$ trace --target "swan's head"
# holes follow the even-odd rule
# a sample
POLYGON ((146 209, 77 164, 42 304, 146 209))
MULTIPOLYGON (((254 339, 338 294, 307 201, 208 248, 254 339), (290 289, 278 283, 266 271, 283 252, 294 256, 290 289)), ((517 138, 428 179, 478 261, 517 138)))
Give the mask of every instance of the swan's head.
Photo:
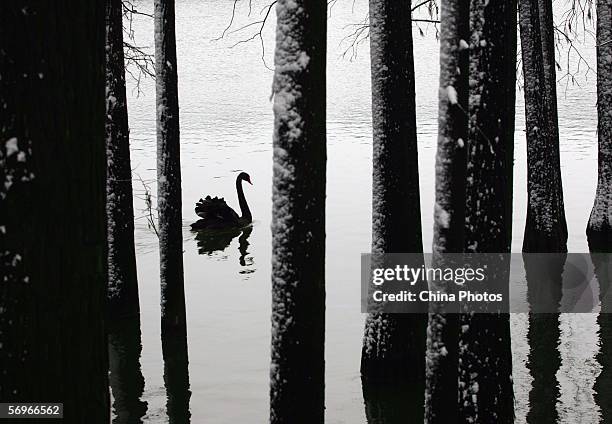
POLYGON ((246 173, 246 172, 242 172, 238 175, 237 180, 243 180, 247 182, 252 185, 252 183, 249 174, 246 173))

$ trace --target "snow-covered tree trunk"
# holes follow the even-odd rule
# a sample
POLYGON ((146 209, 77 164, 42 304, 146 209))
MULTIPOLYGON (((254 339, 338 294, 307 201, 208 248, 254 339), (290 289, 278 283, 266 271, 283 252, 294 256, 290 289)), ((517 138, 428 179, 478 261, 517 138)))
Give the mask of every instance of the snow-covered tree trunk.
POLYGON ((598 112, 598 182, 596 196, 594 204, 587 227, 587 234, 590 250, 612 252, 612 246, 612 41, 612 5, 609 1, 599 0, 597 4, 597 80, 598 112))
MULTIPOLYGON (((512 177, 514 132, 516 65, 516 0, 472 0, 470 6, 470 65, 469 120, 467 152, 467 169, 465 249, 469 253, 501 253, 510 251, 512 222, 512 177)), ((513 398, 509 314, 486 314, 470 313, 461 315, 459 342, 459 407, 462 422, 504 423, 513 422, 513 398)), ((503 260, 501 265, 494 270, 501 279, 510 271, 503 260)))
POLYGON ((559 155, 559 134, 557 120, 555 59, 552 14, 552 7, 549 0, 520 0, 519 5, 523 70, 524 75, 527 146, 528 184, 528 204, 523 246, 524 252, 567 252, 567 227, 565 218, 559 155))
POLYGON ((109 423, 108 368, 104 319, 106 300, 106 236, 105 181, 106 156, 104 134, 104 75, 105 15, 104 2, 86 2, 13 0, 0 2, 0 285, 0 363, 3 367, 0 382, 0 399, 4 402, 64 402, 64 423, 109 423))
MULTIPOLYGON (((524 262, 528 284, 528 297, 531 302, 547 302, 549 311, 556 310, 561 298, 562 274, 565 262, 565 256, 529 256, 530 253, 545 252, 567 252, 567 226, 565 218, 559 151, 559 135, 557 111, 554 33, 552 0, 519 0, 519 12, 524 82, 527 146, 528 187, 528 210, 523 242, 524 262), (551 288, 545 295, 546 299, 540 299, 543 287, 551 288), (543 267, 548 271, 542 274, 543 267)), ((560 334, 558 313, 529 314, 529 358, 527 366, 533 379, 530 395, 530 407, 527 417, 528 422, 557 422, 556 405, 559 393, 556 377, 561 362, 558 347, 560 334)))
MULTIPOLYGON (((422 246, 416 126, 415 85, 410 1, 380 0, 369 0, 373 132, 373 184, 372 253, 422 253, 422 246)), ((372 313, 366 318, 361 363, 361 371, 364 382, 413 380, 415 384, 423 384, 426 324, 427 314, 396 314, 372 313)))
MULTIPOLYGON (((438 145, 436 160, 436 183, 434 216, 433 263, 443 267, 443 254, 464 252, 464 244, 466 177, 466 145, 468 138, 468 104, 469 26, 469 2, 461 0, 443 0, 440 6, 440 69, 438 145)), ((441 310, 442 304, 436 303, 431 305, 427 335, 425 412, 425 421, 429 424, 455 422, 458 418, 457 398, 458 388, 458 342, 459 320, 457 314, 444 314, 441 310)), ((439 284, 430 288, 442 292, 447 290, 446 286, 439 284)))
POLYGON ((111 319, 112 318, 139 314, 139 304, 134 241, 134 222, 128 121, 123 44, 122 11, 122 0, 106 0, 106 135, 107 157, 107 216, 108 238, 108 306, 111 319))
POLYGON ((162 328, 181 331, 185 330, 185 309, 183 263, 182 212, 179 117, 176 46, 174 0, 155 0, 154 5, 156 87, 157 113, 157 170, 160 260, 162 328))
POLYGON ((279 0, 276 7, 277 19, 274 84, 273 191, 272 246, 272 316, 270 414, 270 423, 323 423, 324 417, 325 246, 326 128, 326 0, 279 0))
POLYGON ((539 21, 539 25, 542 47, 542 53, 544 73, 544 81, 545 89, 544 94, 546 99, 549 116, 549 123, 551 132, 551 136, 554 143, 553 150, 559 156, 559 133, 558 118, 557 95, 556 62, 553 7, 552 0, 538 0, 539 21))
POLYGON ((182 213, 178 88, 175 24, 175 0, 154 0, 155 57, 157 120, 157 166, 160 261, 161 305, 161 328, 162 350, 164 362, 164 378, 167 395, 167 407, 170 423, 178 423, 189 422, 189 397, 187 331, 185 301, 183 263, 182 213))

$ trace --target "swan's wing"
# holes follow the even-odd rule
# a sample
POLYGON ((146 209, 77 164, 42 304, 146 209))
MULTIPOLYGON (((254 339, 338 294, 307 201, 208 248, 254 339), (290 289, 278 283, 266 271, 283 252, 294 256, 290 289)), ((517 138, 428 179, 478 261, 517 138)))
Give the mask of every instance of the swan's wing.
POLYGON ((230 207, 226 203, 224 199, 220 198, 207 196, 205 199, 201 199, 196 203, 195 212, 199 217, 208 221, 217 221, 226 223, 239 222, 239 215, 230 207))

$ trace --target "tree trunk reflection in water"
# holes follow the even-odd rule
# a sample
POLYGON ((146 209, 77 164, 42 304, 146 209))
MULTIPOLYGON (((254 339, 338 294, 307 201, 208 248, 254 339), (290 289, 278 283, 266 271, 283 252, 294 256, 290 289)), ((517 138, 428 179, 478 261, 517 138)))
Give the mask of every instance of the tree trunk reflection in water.
POLYGON ((601 310, 598 316, 597 321, 599 328, 599 352, 595 358, 601 367, 601 372, 597 377, 594 386, 594 398, 601 411, 601 423, 612 423, 612 286, 609 281, 612 277, 612 254, 608 253, 592 253, 591 257, 594 267, 596 276, 599 282, 601 310))
POLYGON ((162 346, 164 365, 164 381, 167 398, 167 412, 169 419, 169 423, 184 424, 189 423, 191 415, 189 408, 189 403, 191 394, 189 381, 188 360, 188 353, 187 338, 185 333, 179 331, 165 330, 162 327, 162 346))
POLYGON ((527 415, 527 423, 556 423, 558 418, 556 405, 560 395, 560 389, 556 376, 561 364, 561 357, 558 349, 560 341, 559 313, 551 312, 558 310, 562 295, 562 276, 567 255, 563 253, 557 254, 523 254, 527 283, 527 294, 531 312, 529 316, 529 327, 527 337, 529 344, 529 352, 527 366, 533 379, 532 386, 529 396, 529 411, 527 415))
POLYGON ((109 376, 113 399, 114 424, 142 423, 142 417, 147 413, 147 402, 141 400, 145 383, 141 368, 140 359, 142 348, 141 339, 140 316, 117 320, 110 320, 108 330, 109 362, 109 376))
POLYGON ((424 384, 412 384, 408 382, 395 382, 384 384, 375 384, 362 378, 362 390, 364 399, 366 418, 368 424, 398 424, 423 423, 423 396, 424 384))

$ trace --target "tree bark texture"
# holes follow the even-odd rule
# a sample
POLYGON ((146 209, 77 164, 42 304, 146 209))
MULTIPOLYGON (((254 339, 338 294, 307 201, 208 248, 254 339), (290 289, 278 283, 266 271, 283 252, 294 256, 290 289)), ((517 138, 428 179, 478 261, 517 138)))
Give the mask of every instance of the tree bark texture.
MULTIPOLYGON (((416 121, 414 64, 410 1, 369 0, 373 131, 373 194, 372 253, 422 253, 422 247, 416 121)), ((426 325, 427 314, 405 314, 371 313, 366 318, 361 364, 361 372, 365 383, 400 381, 411 381, 415 384, 423 384, 426 325)), ((363 393, 374 393, 373 389, 363 393)))
MULTIPOLYGON (((464 252, 464 244, 466 177, 466 148, 468 137, 468 114, 469 20, 469 2, 462 0, 445 0, 441 2, 440 53, 440 82, 439 97, 438 142, 436 161, 436 181, 434 215, 433 266, 444 266, 443 254, 464 252)), ((440 302, 431 304, 427 337, 425 411, 425 422, 430 423, 441 423, 456 422, 458 418, 457 398, 458 388, 458 343, 459 321, 457 314, 442 313, 440 302)), ((448 287, 438 284, 429 289, 444 292, 448 287)))
POLYGON ((597 76, 598 132, 598 181, 595 201, 587 227, 587 234, 590 250, 595 251, 612 252, 612 41, 612 2, 600 0, 597 4, 597 76))
POLYGON ((189 388, 187 334, 183 264, 182 209, 178 88, 175 22, 175 0, 154 0, 155 57, 157 117, 157 165, 160 262, 161 304, 161 328, 162 350, 164 362, 164 378, 167 395, 167 410, 170 423, 186 423, 190 422, 189 401, 191 393, 189 388))
POLYGON ((324 419, 325 248, 326 127, 326 2, 322 0, 279 0, 276 6, 277 22, 274 85, 273 191, 272 242, 272 315, 270 417, 270 423, 322 423, 324 419))
POLYGON ((0 266, 2 273, 0 291, 0 398, 4 402, 63 402, 65 423, 108 423, 110 419, 107 348, 104 321, 107 276, 105 191, 106 157, 104 135, 104 46, 105 17, 104 3, 17 0, 0 3, 0 167, 0 266))
MULTIPOLYGON (((516 67, 516 0, 472 0, 470 6, 470 22, 471 26, 469 79, 470 83, 467 158, 467 174, 465 236, 465 251, 469 253, 504 253, 510 251, 512 224, 512 178, 514 131, 516 67)), ((461 315, 459 342, 459 406, 461 422, 490 422, 505 423, 514 422, 509 313, 489 314, 468 313, 461 315)), ((494 270, 503 278, 510 272, 505 263, 494 270)))
POLYGON ((134 240, 134 219, 128 119, 125 78, 124 54, 123 49, 122 0, 106 0, 106 121, 107 181, 106 191, 107 195, 108 261, 108 300, 110 317, 117 318, 139 314, 139 301, 134 240))
POLYGON ((525 99, 525 108, 527 133, 528 204, 523 246, 523 252, 567 252, 567 227, 564 210, 559 153, 559 135, 557 119, 555 61, 552 14, 552 7, 549 0, 520 0, 519 6, 525 99))
POLYGON ((161 299, 162 327, 171 331, 186 332, 183 262, 182 215, 179 118, 176 44, 175 31, 175 0, 155 0, 154 5, 156 90, 157 114, 157 164, 159 229, 161 299))

